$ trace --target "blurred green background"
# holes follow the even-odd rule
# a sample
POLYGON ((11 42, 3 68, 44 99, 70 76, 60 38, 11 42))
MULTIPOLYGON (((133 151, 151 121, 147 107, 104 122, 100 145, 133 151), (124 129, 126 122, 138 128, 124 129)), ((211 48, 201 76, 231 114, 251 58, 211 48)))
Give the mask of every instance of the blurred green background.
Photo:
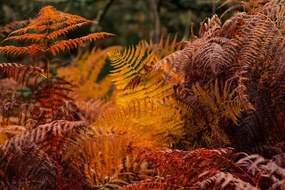
POLYGON ((84 28, 72 34, 71 38, 84 33, 103 31, 112 33, 116 35, 116 37, 110 41, 105 41, 106 45, 116 44, 125 45, 135 44, 141 39, 152 39, 156 42, 162 34, 178 34, 179 40, 189 38, 189 27, 192 22, 195 24, 195 31, 197 31, 199 27, 199 23, 207 17, 211 17, 215 13, 219 14, 224 11, 225 8, 221 9, 218 8, 220 4, 216 3, 216 0, 0 0, 1 4, 0 11, 0 26, 2 26, 16 20, 28 19, 34 17, 43 6, 50 5, 61 11, 82 16, 88 19, 93 20, 98 22, 99 24, 84 28))

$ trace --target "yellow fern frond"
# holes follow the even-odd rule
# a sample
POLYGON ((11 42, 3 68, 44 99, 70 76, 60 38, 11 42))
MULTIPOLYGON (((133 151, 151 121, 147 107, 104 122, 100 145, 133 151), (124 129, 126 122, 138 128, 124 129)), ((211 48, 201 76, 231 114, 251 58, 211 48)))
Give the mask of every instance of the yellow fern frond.
POLYGON ((116 102, 121 105, 128 104, 128 102, 130 102, 134 100, 139 100, 150 99, 155 102, 159 102, 171 97, 174 93, 173 89, 173 85, 165 83, 163 75, 164 74, 160 71, 153 71, 148 75, 142 78, 139 83, 133 88, 128 88, 120 91, 116 91, 116 102))
POLYGON ((184 132, 182 128, 182 119, 181 121, 179 110, 173 107, 160 105, 157 104, 148 99, 137 101, 129 102, 128 106, 123 107, 119 105, 108 111, 92 125, 95 129, 102 128, 125 133, 132 139, 134 140, 134 145, 140 147, 144 147, 169 146, 176 141, 174 139, 179 139, 184 136, 184 132))
POLYGON ((242 112, 248 110, 253 109, 253 108, 249 102, 247 102, 248 106, 244 106, 244 104, 243 99, 240 98, 237 93, 235 89, 233 91, 231 82, 225 82, 225 83, 222 90, 219 89, 219 84, 217 80, 216 79, 214 86, 214 92, 213 96, 211 96, 198 84, 197 84, 193 86, 193 90, 194 94, 198 100, 202 105, 208 107, 211 112, 211 114, 218 115, 222 118, 222 117, 226 117, 231 119, 233 122, 237 124, 238 117, 239 117, 242 112))
POLYGON ((130 82, 132 78, 139 75, 144 74, 147 72, 144 67, 145 64, 151 64, 154 60, 154 58, 152 54, 147 54, 145 48, 139 46, 133 47, 127 48, 122 52, 118 50, 112 51, 108 53, 110 59, 113 67, 114 67, 114 69, 111 74, 111 76, 113 79, 114 84, 115 84, 117 89, 120 90, 124 89, 129 82, 130 82))
POLYGON ((71 94, 71 96, 79 100, 83 100, 87 101, 93 99, 101 99, 107 97, 111 93, 109 93, 112 86, 111 78, 108 76, 98 78, 104 68, 105 64, 106 64, 107 52, 121 47, 119 46, 113 46, 102 50, 94 48, 91 52, 87 51, 81 55, 78 55, 74 62, 70 66, 58 69, 58 75, 72 82, 76 86, 74 90, 71 94))

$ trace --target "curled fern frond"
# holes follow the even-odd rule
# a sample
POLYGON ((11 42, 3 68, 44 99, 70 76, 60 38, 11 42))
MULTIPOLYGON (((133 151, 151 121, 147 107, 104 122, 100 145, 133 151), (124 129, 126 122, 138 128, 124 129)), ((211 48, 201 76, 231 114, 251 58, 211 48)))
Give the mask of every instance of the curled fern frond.
POLYGON ((145 49, 144 47, 137 46, 135 47, 131 47, 126 49, 122 52, 118 50, 112 51, 108 53, 110 59, 114 68, 112 72, 111 76, 113 79, 114 84, 115 84, 117 89, 120 90, 124 89, 127 85, 132 79, 133 77, 141 75, 146 73, 147 71, 145 69, 144 65, 146 65, 146 63, 149 67, 155 60, 155 58, 153 54, 148 54, 145 49))

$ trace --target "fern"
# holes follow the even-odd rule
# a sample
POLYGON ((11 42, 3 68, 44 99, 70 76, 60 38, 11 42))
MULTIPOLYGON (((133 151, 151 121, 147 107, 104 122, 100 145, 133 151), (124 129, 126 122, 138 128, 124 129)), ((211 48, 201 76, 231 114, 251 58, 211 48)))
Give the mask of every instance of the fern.
POLYGON ((29 20, 24 20, 20 21, 15 21, 6 25, 5 25, 1 27, 0 28, 0 39, 4 38, 7 35, 16 29, 21 28, 19 27, 24 27, 26 25, 31 21, 29 20))
POLYGON ((0 187, 3 189, 29 189, 34 190, 43 188, 44 189, 52 188, 56 188, 56 184, 53 182, 56 176, 55 167, 56 169, 55 162, 49 158, 50 157, 36 146, 27 146, 27 143, 26 146, 22 148, 21 152, 14 150, 5 155, 1 149, 0 153, 1 157, 0 171, 4 171, 5 175, 1 176, 1 180, 0 187), (41 182, 44 178, 45 183, 41 182))
MULTIPOLYGON (((211 177, 206 180, 199 182, 199 186, 201 189, 205 189, 210 188, 211 184, 215 184, 214 187, 218 189, 226 189, 245 190, 257 190, 259 189, 255 187, 249 183, 243 181, 237 177, 232 175, 231 173, 218 172, 218 173, 211 177)), ((199 175, 202 176, 206 174, 204 174, 199 175)))
POLYGON ((89 135, 84 138, 80 137, 77 141, 77 143, 70 146, 63 158, 67 162, 71 162, 79 169, 83 168, 83 173, 86 177, 86 182, 89 188, 95 187, 97 188, 110 186, 114 185, 116 188, 134 181, 143 179, 148 175, 148 164, 142 161, 140 154, 144 150, 139 147, 133 147, 133 139, 128 138, 128 136, 121 132, 117 132, 109 130, 103 129, 96 129, 89 131, 89 135), (81 152, 77 151, 79 147, 82 151, 81 152))
POLYGON ((70 87, 72 86, 70 83, 60 78, 50 78, 45 80, 44 80, 37 85, 33 93, 33 96, 35 100, 36 100, 45 108, 52 111, 57 109, 64 104, 64 101, 72 100, 67 95, 69 91, 71 91, 70 87))
POLYGON ((82 101, 87 101, 93 99, 102 99, 107 98, 110 94, 112 84, 109 76, 105 76, 105 77, 99 80, 99 77, 106 64, 107 52, 120 47, 115 46, 114 47, 110 47, 103 50, 98 49, 94 48, 90 53, 88 51, 81 55, 78 55, 74 62, 71 66, 58 69, 58 75, 67 79, 72 82, 75 87, 73 91, 70 96, 82 101))
POLYGON ((173 143, 178 139, 183 137, 184 133, 181 127, 182 126, 182 122, 178 111, 173 108, 165 106, 158 105, 151 101, 147 99, 143 101, 135 101, 131 102, 126 106, 120 106, 118 105, 112 109, 107 110, 106 112, 93 123, 93 127, 96 129, 104 128, 116 131, 120 131, 125 133, 133 138, 136 146, 140 147, 147 147, 164 146, 168 145, 169 146, 173 143))
POLYGON ((37 67, 35 67, 28 65, 23 65, 15 63, 2 63, 1 62, 0 67, 5 74, 6 74, 8 78, 12 78, 16 81, 21 81, 23 85, 26 84, 28 84, 30 78, 32 77, 34 81, 34 85, 37 84, 39 79, 42 78, 46 78, 46 77, 43 70, 37 67))
POLYGON ((31 43, 33 44, 22 47, 14 46, 8 46, 0 47, 0 52, 9 55, 20 55, 24 54, 33 55, 42 54, 40 53, 48 54, 50 53, 54 55, 61 51, 70 50, 76 48, 86 42, 92 41, 112 35, 111 34, 102 32, 100 33, 96 33, 74 39, 60 40, 55 40, 59 37, 67 34, 71 31, 88 24, 93 22, 81 17, 57 11, 54 7, 50 6, 46 6, 39 11, 38 17, 34 19, 25 27, 17 30, 11 33, 9 37, 3 41, 14 41, 31 43))
POLYGON ((84 124, 82 121, 72 122, 61 120, 57 121, 54 121, 50 123, 43 125, 41 125, 35 129, 28 131, 24 133, 19 136, 16 136, 11 139, 1 146, 0 149, 6 154, 15 148, 17 150, 21 150, 21 149, 25 144, 26 143, 34 143, 38 144, 47 141, 47 139, 54 137, 58 137, 62 136, 66 133, 74 129, 74 128, 78 128, 84 126, 84 124))

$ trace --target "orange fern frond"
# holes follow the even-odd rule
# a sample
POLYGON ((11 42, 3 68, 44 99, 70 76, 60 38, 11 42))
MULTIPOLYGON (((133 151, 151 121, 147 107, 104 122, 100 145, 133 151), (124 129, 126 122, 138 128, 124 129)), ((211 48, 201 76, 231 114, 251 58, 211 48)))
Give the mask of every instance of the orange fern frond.
MULTIPOLYGON (((43 33, 41 32, 47 32, 47 30, 57 31, 63 28, 65 28, 71 26, 80 26, 80 23, 84 23, 88 22, 91 23, 93 22, 82 17, 66 13, 62 13, 62 12, 56 10, 54 7, 50 6, 46 6, 41 9, 36 19, 33 19, 29 25, 28 25, 24 28, 19 29, 11 33, 10 35, 17 35, 26 33, 32 31, 43 33)), ((70 28, 71 31, 74 28, 70 28)))
POLYGON ((120 46, 112 46, 103 50, 94 48, 91 52, 87 51, 81 55, 81 54, 78 55, 71 65, 58 69, 58 75, 73 83, 75 87, 73 92, 70 94, 74 99, 87 101, 94 99, 103 99, 108 98, 111 94, 112 89, 113 85, 110 77, 108 76, 101 77, 102 72, 106 66, 107 52, 112 51, 116 49, 120 49, 120 46))
POLYGON ((31 20, 23 20, 21 21, 15 21, 6 25, 5 25, 1 27, 0 28, 0 39, 4 37, 10 33, 18 28, 26 26, 30 21, 31 20))
POLYGON ((89 35, 74 39, 62 40, 57 40, 59 37, 64 36, 70 32, 76 29, 85 25, 93 23, 93 22, 82 17, 57 11, 54 7, 50 6, 46 6, 41 9, 37 17, 30 22, 26 27, 22 28, 10 33, 9 37, 4 40, 5 43, 14 41, 23 43, 24 42, 28 45, 23 47, 13 46, 8 46, 0 47, 0 53, 5 54, 9 56, 16 55, 20 55, 24 54, 33 56, 39 53, 49 54, 50 53, 54 55, 61 51, 70 50, 82 45, 86 42, 90 42, 112 35, 104 32, 98 33, 94 33, 89 35))
POLYGON ((112 36, 112 34, 104 32, 100 32, 100 33, 89 34, 89 35, 79 38, 72 39, 66 40, 61 40, 56 42, 49 47, 46 51, 51 53, 54 55, 61 51, 70 50, 78 47, 79 46, 83 45, 83 43, 91 41, 94 41, 98 39, 104 38, 110 36, 112 36))
POLYGON ((0 53, 2 53, 9 56, 13 56, 28 55, 35 55, 39 53, 44 53, 46 49, 46 47, 42 45, 38 44, 32 44, 32 45, 24 47, 10 46, 8 46, 0 47, 0 53))

